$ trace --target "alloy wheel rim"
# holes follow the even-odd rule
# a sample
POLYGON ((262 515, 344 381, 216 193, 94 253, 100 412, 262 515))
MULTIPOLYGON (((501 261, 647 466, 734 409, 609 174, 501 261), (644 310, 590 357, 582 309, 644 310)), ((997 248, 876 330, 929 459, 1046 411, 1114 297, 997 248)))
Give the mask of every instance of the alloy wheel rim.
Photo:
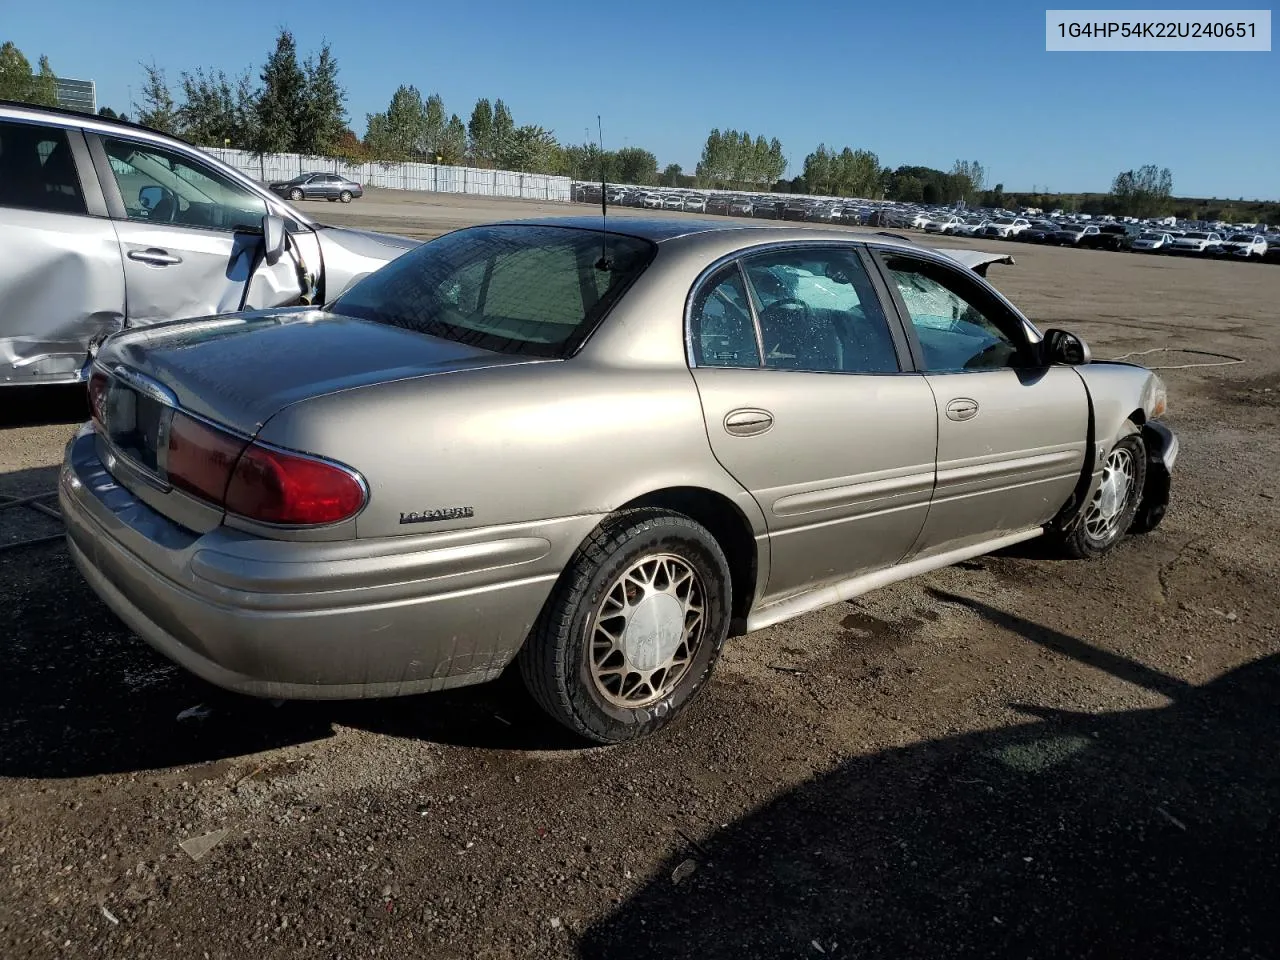
POLYGON ((685 676, 702 643, 705 632, 705 590, 698 574, 683 558, 670 554, 655 554, 637 560, 611 583, 588 626, 588 666, 597 691, 609 703, 626 708, 644 707, 668 697, 685 676))
POLYGON ((1104 465, 1103 478, 1089 505, 1085 518, 1086 531, 1095 541, 1105 541, 1117 536, 1119 523, 1131 499, 1134 487, 1135 463, 1132 453, 1123 447, 1112 451, 1104 465))

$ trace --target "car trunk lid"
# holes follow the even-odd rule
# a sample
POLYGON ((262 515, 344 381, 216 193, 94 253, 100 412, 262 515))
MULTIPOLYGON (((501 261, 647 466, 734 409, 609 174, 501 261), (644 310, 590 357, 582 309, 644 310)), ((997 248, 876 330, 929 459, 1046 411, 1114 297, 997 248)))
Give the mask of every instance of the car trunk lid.
POLYGON ((530 357, 512 356, 377 323, 304 308, 239 314, 227 317, 155 325, 121 333, 104 344, 97 357, 98 366, 113 372, 117 367, 163 386, 180 408, 252 437, 282 407, 317 396, 391 380, 531 361, 530 357))

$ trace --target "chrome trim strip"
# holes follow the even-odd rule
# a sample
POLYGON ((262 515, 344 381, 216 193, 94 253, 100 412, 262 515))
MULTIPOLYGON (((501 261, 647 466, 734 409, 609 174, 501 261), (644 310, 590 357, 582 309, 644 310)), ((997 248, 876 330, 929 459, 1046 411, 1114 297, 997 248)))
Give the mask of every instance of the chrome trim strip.
POLYGON ((930 491, 934 485, 934 473, 931 468, 928 472, 919 472, 833 487, 781 497, 772 504, 772 512, 775 516, 784 517, 864 503, 868 505, 889 498, 915 492, 930 491))

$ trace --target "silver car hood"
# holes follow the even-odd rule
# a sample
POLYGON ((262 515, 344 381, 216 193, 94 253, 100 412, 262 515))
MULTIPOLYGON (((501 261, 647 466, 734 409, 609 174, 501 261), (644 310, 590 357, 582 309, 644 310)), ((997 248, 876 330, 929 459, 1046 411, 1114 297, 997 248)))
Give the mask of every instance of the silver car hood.
POLYGON ((161 324, 125 331, 106 340, 95 361, 108 369, 121 364, 170 388, 182 408, 251 436, 280 409, 309 398, 388 381, 528 361, 532 358, 502 354, 385 325, 306 308, 261 311, 161 324))
POLYGON ((415 239, 389 234, 344 228, 322 226, 316 229, 315 234, 320 244, 324 268, 324 302, 332 302, 354 283, 423 242, 415 239))

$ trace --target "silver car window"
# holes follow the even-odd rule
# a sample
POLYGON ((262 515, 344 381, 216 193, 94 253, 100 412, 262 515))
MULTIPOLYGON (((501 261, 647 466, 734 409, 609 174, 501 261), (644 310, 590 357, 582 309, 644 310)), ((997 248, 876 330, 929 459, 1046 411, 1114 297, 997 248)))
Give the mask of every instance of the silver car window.
POLYGON ((757 368, 761 366, 761 358, 748 296, 738 266, 734 263, 723 267, 704 282, 695 295, 690 312, 690 339, 694 363, 698 366, 757 368))
POLYGON ((150 145, 103 137, 103 144, 129 220, 226 230, 246 228, 259 229, 267 209, 265 201, 216 171, 177 153, 150 145))
POLYGON ((743 262, 756 301, 766 367, 823 372, 894 374, 900 370, 888 324, 862 263, 850 249, 807 247, 769 252, 746 258, 743 262))
POLYGON ((924 372, 962 372, 1022 366, 1022 355, 1017 342, 992 316, 998 313, 999 305, 982 294, 981 288, 949 269, 930 262, 897 256, 885 257, 886 267, 906 308, 923 352, 924 372))
POLYGON ((87 213, 66 131, 29 124, 0 122, 0 206, 16 207, 63 213, 87 213))

